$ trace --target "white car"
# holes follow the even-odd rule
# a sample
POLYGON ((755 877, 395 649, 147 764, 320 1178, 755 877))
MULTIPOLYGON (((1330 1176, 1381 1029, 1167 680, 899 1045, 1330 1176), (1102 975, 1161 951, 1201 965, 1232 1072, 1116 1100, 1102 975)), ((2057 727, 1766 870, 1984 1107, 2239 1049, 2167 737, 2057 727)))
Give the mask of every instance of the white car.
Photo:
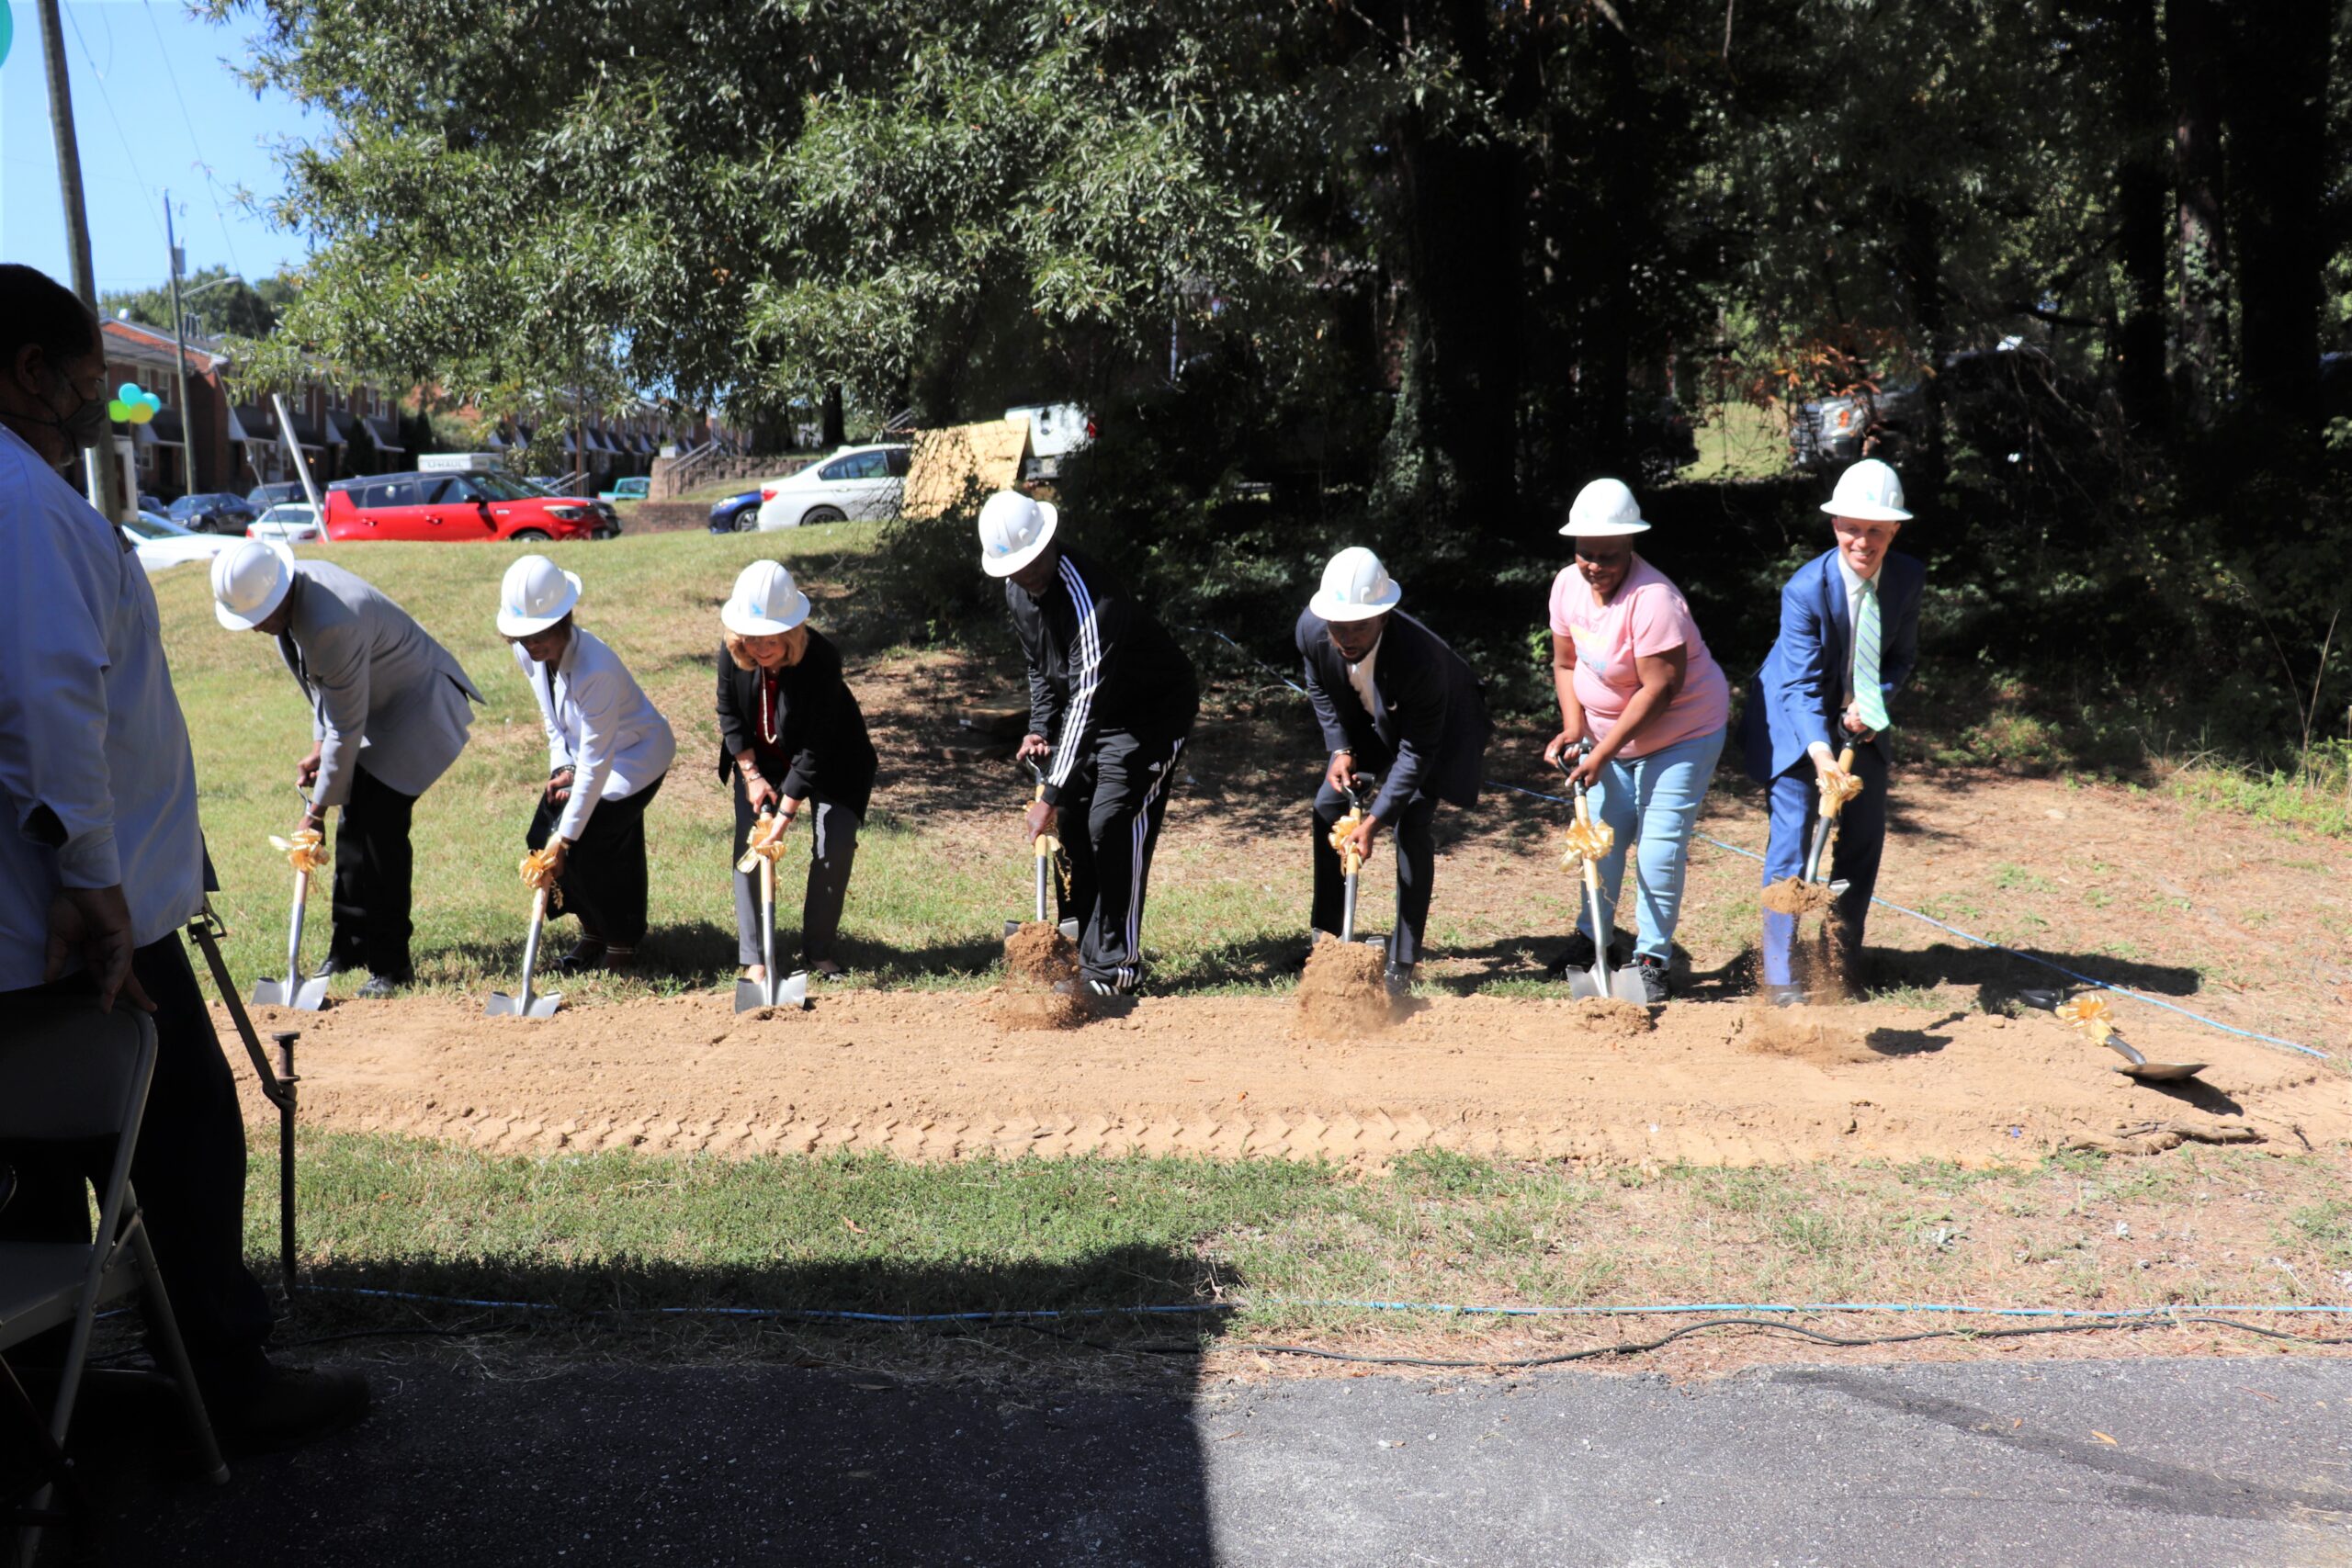
POLYGON ((288 502, 275 503, 245 529, 245 536, 250 539, 273 539, 288 546, 319 542, 321 536, 315 509, 307 502, 288 502))
POLYGON ((222 549, 236 542, 235 536, 195 532, 155 513, 141 510, 134 521, 121 525, 121 531, 141 565, 150 575, 187 562, 208 562, 222 549))
POLYGON ((902 444, 845 447, 790 476, 762 484, 758 527, 763 531, 844 521, 876 520, 898 516, 910 459, 910 447, 902 444))

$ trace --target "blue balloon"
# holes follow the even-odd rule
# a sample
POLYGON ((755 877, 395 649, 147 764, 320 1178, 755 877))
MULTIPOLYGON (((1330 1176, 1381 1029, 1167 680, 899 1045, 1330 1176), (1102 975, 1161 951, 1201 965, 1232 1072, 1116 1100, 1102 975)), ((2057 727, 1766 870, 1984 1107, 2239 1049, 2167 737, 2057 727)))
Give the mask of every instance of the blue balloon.
POLYGON ((12 7, 6 4, 0 4, 0 62, 5 62, 13 41, 13 23, 12 7))

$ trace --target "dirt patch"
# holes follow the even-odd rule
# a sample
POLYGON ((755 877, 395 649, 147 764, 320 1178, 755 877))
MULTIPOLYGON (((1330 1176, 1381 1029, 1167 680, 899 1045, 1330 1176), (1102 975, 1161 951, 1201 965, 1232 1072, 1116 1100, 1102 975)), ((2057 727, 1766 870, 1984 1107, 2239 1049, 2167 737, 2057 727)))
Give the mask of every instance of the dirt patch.
POLYGON ((1736 1027, 1734 1042, 1743 1050, 1828 1066, 1861 1064, 1883 1059, 1869 1044, 1861 1032, 1839 1021, 1841 1010, 1809 1007, 1777 1008, 1758 1005, 1745 1011, 1736 1027))
POLYGON ((1622 1039, 1650 1033, 1656 1025, 1648 1008, 1619 998, 1585 998, 1571 1003, 1571 1012, 1579 1027, 1588 1032, 1622 1039))
POLYGON ((1090 1015, 1080 991, 1075 945, 1052 922, 1024 922, 1005 942, 1005 980, 983 998, 989 1016, 1002 1028, 1016 1030, 1070 1029, 1086 1022, 1090 1015))
POLYGON ((1361 1038, 1386 1029, 1394 1019, 1394 1003, 1385 982, 1385 956, 1382 949, 1370 944, 1327 938, 1317 942, 1310 953, 1297 994, 1297 1005, 1303 1032, 1317 1038, 1338 1041, 1361 1038))
MULTIPOLYGON (((2352 1147, 2352 1102, 2341 1068, 2135 1013, 2130 1032, 2152 1056, 2207 1059, 2204 1082, 2168 1092, 2108 1071, 2110 1056, 2054 1021, 1872 1003, 1796 1012, 1865 1040, 1869 1060, 1795 1055, 1747 1044, 1743 1005, 1679 1001, 1662 1010, 1653 1032, 1620 1038, 1591 1032, 1568 1000, 1439 996, 1340 1053, 1299 1037, 1290 997, 1154 997, 1073 1032, 978 1029, 970 994, 853 989, 825 992, 814 1012, 739 1019, 727 994, 697 993, 564 1010, 542 1022, 484 1019, 467 999, 413 997, 302 1014, 257 1009, 259 1028, 300 1028, 303 1123, 320 1129, 399 1132, 502 1151, 628 1148, 740 1155, 875 1148, 914 1159, 1139 1153, 1317 1159, 1375 1166, 1425 1146, 1498 1158, 1588 1158, 1741 1166, 1819 1159, 2026 1163, 2086 1138, 2147 1143, 2128 1131, 2156 1122, 2214 1133, 2238 1127, 2283 1150, 2352 1147)), ((247 1113, 260 1125, 276 1119, 247 1081, 247 1113)))

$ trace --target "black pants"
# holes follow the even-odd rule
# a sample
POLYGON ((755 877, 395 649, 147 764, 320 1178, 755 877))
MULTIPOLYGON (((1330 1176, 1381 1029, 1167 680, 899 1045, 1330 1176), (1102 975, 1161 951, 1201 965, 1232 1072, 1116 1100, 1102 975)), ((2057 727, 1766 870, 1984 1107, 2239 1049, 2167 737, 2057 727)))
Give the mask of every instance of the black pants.
POLYGON ((1151 859, 1166 810, 1169 784, 1190 730, 1182 733, 1148 738, 1124 732, 1099 732, 1091 755, 1080 760, 1062 791, 1057 829, 1070 864, 1069 888, 1061 905, 1061 918, 1079 919, 1081 977, 1131 991, 1142 978, 1140 931, 1151 859))
MULTIPOLYGON (((132 971, 154 1003, 159 1052, 131 1173, 175 1315, 200 1380, 217 1385, 258 1373, 272 1325, 268 1299, 242 1259, 246 1147, 234 1080, 181 941, 176 934, 136 950, 132 971)), ((111 1140, 14 1146, 5 1156, 18 1169, 19 1190, 0 1215, 0 1235, 10 1239, 87 1242, 91 1213, 83 1180, 104 1181, 113 1155, 111 1140)), ((77 975, 43 989, 88 993, 90 981, 77 975)), ((0 994, 0 1029, 10 1014, 13 994, 0 994)))
MULTIPOLYGON (((849 808, 812 795, 808 800, 808 871, 802 907, 799 954, 804 965, 835 958, 834 947, 856 850, 860 820, 849 808)), ((739 872, 735 875, 735 899, 739 931, 739 963, 747 965, 763 962, 761 914, 756 874, 739 872)), ((730 863, 741 861, 755 819, 740 772, 734 776, 735 829, 730 863)), ((779 871, 789 864, 797 848, 779 862, 779 871)), ((779 881, 778 902, 784 891, 779 881)))
POLYGON ((411 959, 413 859, 410 827, 416 798, 378 781, 363 763, 354 769, 352 793, 342 809, 335 835, 333 896, 333 937, 328 954, 340 969, 368 968, 373 975, 404 985, 413 978, 411 959))
MULTIPOLYGON (((647 929, 648 878, 643 815, 663 783, 666 773, 627 797, 599 800, 566 858, 559 881, 561 911, 578 915, 584 935, 616 947, 634 949, 641 941, 647 929)), ((560 819, 563 807, 549 805, 543 796, 526 835, 526 844, 534 851, 544 848, 560 819)))
MULTIPOLYGON (((1438 802, 1433 796, 1416 793, 1395 819, 1381 826, 1394 840, 1396 868, 1396 920, 1387 943, 1387 961, 1391 965, 1408 968, 1419 962, 1431 897, 1435 858, 1433 819, 1438 802)), ((1310 922, 1313 930, 1338 935, 1342 923, 1345 881, 1340 856, 1329 844, 1329 831, 1349 807, 1345 797, 1329 785, 1328 778, 1315 796, 1313 850, 1314 889, 1310 922)))

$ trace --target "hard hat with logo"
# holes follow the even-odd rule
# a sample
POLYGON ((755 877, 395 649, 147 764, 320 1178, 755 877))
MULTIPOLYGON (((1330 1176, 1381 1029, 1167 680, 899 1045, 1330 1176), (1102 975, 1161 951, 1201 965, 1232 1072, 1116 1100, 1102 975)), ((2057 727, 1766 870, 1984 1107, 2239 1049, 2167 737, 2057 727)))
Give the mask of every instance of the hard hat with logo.
POLYGON ((210 574, 217 619, 225 629, 250 630, 275 612, 289 592, 293 578, 291 552, 277 542, 249 539, 235 543, 214 557, 210 574))
POLYGON ((1913 515, 1905 509, 1903 489, 1895 469, 1878 458, 1864 458, 1849 466, 1839 477, 1832 499, 1819 507, 1826 515, 1868 521, 1905 522, 1913 515))
POLYGON ((722 606, 719 614, 726 629, 742 637, 760 637, 784 635, 804 623, 810 613, 810 603, 805 592, 797 589, 788 570, 775 560, 758 560, 746 567, 736 580, 731 596, 722 606))
POLYGON ((1628 536, 1649 530, 1651 525, 1642 518, 1638 502, 1630 488, 1621 479, 1602 478, 1584 485, 1573 502, 1566 523, 1558 531, 1563 536, 1599 537, 1628 536))
POLYGON ((1311 612, 1329 623, 1368 619, 1391 610, 1402 600, 1402 591, 1374 552, 1364 547, 1350 547, 1331 558, 1323 573, 1320 587, 1310 600, 1311 612))
POLYGON ((1056 533, 1057 508, 1008 489, 991 494, 982 507, 978 525, 985 571, 994 577, 1007 577, 1025 568, 1047 547, 1056 533))
POLYGON ((579 576, 560 569, 549 558, 537 554, 521 557, 509 567, 503 579, 496 624, 501 634, 513 639, 533 636, 556 625, 573 610, 581 595, 582 584, 579 576))

